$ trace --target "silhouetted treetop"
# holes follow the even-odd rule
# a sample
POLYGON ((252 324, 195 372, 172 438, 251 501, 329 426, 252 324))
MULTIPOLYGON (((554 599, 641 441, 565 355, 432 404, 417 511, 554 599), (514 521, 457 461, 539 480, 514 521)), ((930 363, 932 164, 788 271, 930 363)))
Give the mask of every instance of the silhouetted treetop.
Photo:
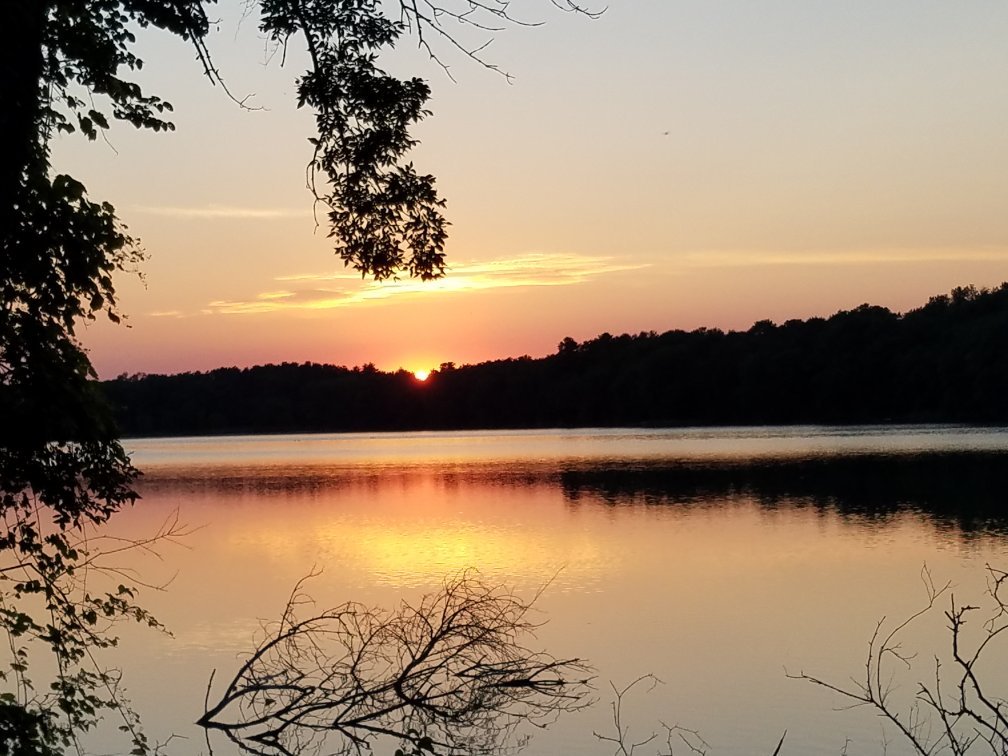
POLYGON ((129 433, 141 435, 207 433, 598 426, 662 426, 739 424, 937 422, 1008 423, 1008 350, 1008 285, 995 290, 933 298, 924 306, 900 315, 881 307, 865 305, 824 318, 789 320, 780 326, 764 319, 742 333, 707 329, 599 336, 580 343, 566 336, 553 355, 538 359, 524 357, 460 366, 445 362, 422 386, 408 373, 294 363, 176 375, 118 379, 104 384, 129 433))

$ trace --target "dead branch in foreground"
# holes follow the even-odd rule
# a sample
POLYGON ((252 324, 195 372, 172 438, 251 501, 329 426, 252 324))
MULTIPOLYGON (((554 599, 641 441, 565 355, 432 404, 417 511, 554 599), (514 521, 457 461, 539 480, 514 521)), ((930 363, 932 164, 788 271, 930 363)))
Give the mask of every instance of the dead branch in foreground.
MULTIPOLYGON (((623 717, 623 706, 625 697, 639 686, 648 685, 648 693, 663 682, 654 675, 649 673, 637 678, 622 688, 618 688, 610 681, 613 697, 610 704, 612 733, 593 731, 594 736, 601 742, 608 743, 614 748, 613 756, 633 756, 636 750, 657 741, 660 745, 656 756, 675 756, 677 746, 681 746, 695 756, 707 756, 710 747, 697 730, 684 727, 678 724, 670 725, 660 721, 661 726, 664 731, 664 741, 659 741, 659 733, 654 731, 638 740, 631 736, 629 725, 625 724, 623 717)), ((787 734, 785 730, 771 756, 779 756, 787 734)))
POLYGON ((480 753, 501 752, 521 722, 545 727, 562 712, 580 709, 589 704, 591 670, 578 659, 560 660, 522 645, 524 637, 533 635, 537 626, 527 617, 532 606, 504 588, 485 585, 474 572, 468 571, 446 581, 439 592, 424 597, 416 607, 404 602, 392 612, 350 602, 301 620, 300 613, 315 606, 303 592, 304 579, 298 583, 278 624, 265 628, 265 637, 227 685, 216 704, 210 705, 210 680, 205 711, 197 724, 223 733, 246 752, 266 756, 292 756, 307 753, 349 753, 367 751, 375 739, 384 736, 398 740, 409 753, 424 751, 480 753))
POLYGON ((789 676, 805 680, 839 694, 855 706, 872 706, 920 756, 930 756, 946 752, 959 756, 976 747, 996 756, 1008 756, 1008 703, 1003 697, 992 694, 984 678, 983 661, 996 673, 1000 667, 988 654, 1008 628, 1008 600, 1001 593, 1008 578, 1008 573, 988 567, 988 596, 991 601, 990 612, 973 638, 968 638, 964 630, 968 617, 982 608, 956 602, 948 583, 937 589, 928 570, 924 567, 922 577, 927 593, 927 602, 919 611, 887 629, 884 618, 880 620, 870 640, 865 665, 865 678, 850 687, 841 686, 803 673, 789 676), (939 657, 934 656, 932 680, 916 682, 914 698, 905 709, 892 698, 896 690, 896 668, 910 669, 913 656, 903 649, 900 637, 910 625, 936 609, 937 601, 948 592, 950 606, 944 613, 950 633, 951 674, 946 672, 939 657))

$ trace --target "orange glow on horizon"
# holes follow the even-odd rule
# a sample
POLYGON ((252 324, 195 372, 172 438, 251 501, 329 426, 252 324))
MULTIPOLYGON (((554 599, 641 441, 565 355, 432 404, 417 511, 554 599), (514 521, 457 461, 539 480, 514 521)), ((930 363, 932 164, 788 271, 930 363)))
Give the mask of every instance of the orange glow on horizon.
POLYGON ((431 371, 426 369, 420 369, 412 372, 417 381, 423 382, 427 381, 430 375, 431 371))

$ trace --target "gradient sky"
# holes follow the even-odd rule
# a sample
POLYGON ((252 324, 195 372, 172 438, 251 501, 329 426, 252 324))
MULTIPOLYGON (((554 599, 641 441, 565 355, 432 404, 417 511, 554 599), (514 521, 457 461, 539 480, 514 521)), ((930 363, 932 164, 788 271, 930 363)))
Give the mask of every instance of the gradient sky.
POLYGON ((362 281, 335 259, 323 229, 316 229, 304 178, 313 118, 293 106, 294 81, 305 61, 291 53, 283 68, 258 35, 253 17, 240 22, 240 2, 224 0, 209 45, 231 90, 264 109, 245 112, 207 82, 187 45, 167 35, 144 31, 137 46, 146 63, 140 82, 175 104, 177 132, 166 135, 114 128, 106 142, 63 137, 55 147, 55 167, 83 179, 93 197, 110 200, 149 253, 141 281, 124 276, 117 281, 130 328, 97 322, 82 333, 99 373, 171 372, 286 360, 412 369, 553 351, 562 337, 710 326, 745 329, 758 319, 806 318, 869 302, 903 311, 957 285, 993 286, 1008 278, 1008 4, 974 0, 953 3, 894 0, 614 0, 598 21, 560 13, 546 0, 515 2, 515 14, 545 25, 505 30, 486 56, 515 77, 513 83, 445 50, 454 83, 405 40, 388 60, 390 70, 417 73, 432 82, 431 116, 417 131, 416 167, 436 175, 452 221, 448 277, 436 283, 362 281))

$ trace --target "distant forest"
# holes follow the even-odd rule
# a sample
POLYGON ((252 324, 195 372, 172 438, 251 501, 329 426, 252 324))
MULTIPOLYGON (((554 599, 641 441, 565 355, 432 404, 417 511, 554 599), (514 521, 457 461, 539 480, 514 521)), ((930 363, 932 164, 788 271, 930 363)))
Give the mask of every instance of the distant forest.
POLYGON ((1008 424, 1008 285, 992 290, 960 287, 902 315, 868 304, 824 318, 756 323, 746 331, 707 329, 599 336, 581 343, 564 337, 555 354, 538 359, 527 356, 459 366, 446 362, 423 383, 407 371, 382 372, 369 365, 351 368, 310 363, 220 369, 171 375, 125 375, 101 385, 118 414, 121 431, 127 436, 342 431, 563 427, 954 422, 986 424, 1008 424))

